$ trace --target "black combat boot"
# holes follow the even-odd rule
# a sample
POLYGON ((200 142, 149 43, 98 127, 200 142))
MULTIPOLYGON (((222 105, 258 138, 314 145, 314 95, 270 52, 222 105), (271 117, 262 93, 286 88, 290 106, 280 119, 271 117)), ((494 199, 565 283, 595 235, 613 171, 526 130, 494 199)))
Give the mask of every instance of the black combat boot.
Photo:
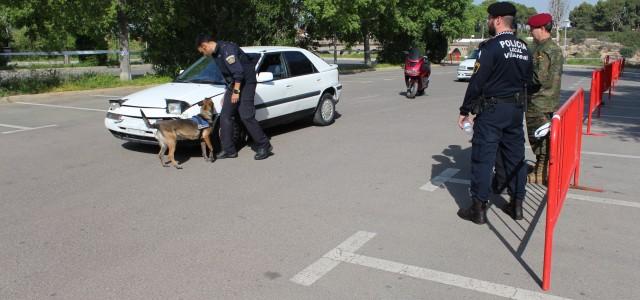
POLYGON ((489 204, 473 197, 473 202, 470 208, 464 209, 460 209, 457 214, 460 218, 471 221, 477 224, 481 225, 486 223, 486 212, 489 204))
POLYGON ((510 202, 503 208, 503 210, 506 214, 510 215, 512 219, 517 220, 522 220, 523 218, 523 211, 522 207, 523 201, 522 199, 515 199, 514 201, 513 197, 510 202))

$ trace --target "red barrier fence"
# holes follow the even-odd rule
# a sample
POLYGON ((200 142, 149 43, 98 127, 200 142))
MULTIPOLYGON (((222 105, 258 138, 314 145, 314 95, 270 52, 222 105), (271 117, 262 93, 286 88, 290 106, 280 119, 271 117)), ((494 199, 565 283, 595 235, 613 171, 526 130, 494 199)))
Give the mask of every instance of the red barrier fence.
POLYGON ((591 132, 592 115, 597 109, 598 113, 598 117, 600 117, 600 113, 601 107, 604 103, 602 98, 605 91, 608 91, 608 101, 611 101, 611 96, 617 82, 621 76, 624 65, 624 58, 613 61, 605 65, 604 68, 600 68, 592 72, 592 78, 588 116, 587 129, 587 135, 603 135, 601 134, 596 134, 591 132))
MULTIPOLYGON (((584 110, 584 90, 580 88, 555 112, 551 122, 550 141, 550 154, 547 199, 547 204, 542 289, 549 290, 551 282, 551 263, 554 231, 569 189, 573 188, 601 192, 603 190, 579 186, 583 118, 584 110)), ((608 90, 610 100, 612 91, 624 68, 624 58, 609 63, 608 56, 604 68, 596 69, 592 74, 587 133, 593 135, 590 130, 592 115, 597 109, 599 117, 602 104, 602 93, 608 90)))
POLYGON ((574 186, 578 186, 579 178, 581 150, 584 92, 580 87, 569 99, 553 116, 550 135, 550 155, 548 185, 545 240, 542 289, 547 291, 550 287, 551 260, 554 229, 562 208, 572 177, 574 186))
POLYGON ((587 135, 597 135, 591 132, 592 114, 597 110, 599 118, 600 114, 602 102, 601 81, 601 77, 603 76, 603 69, 599 69, 592 72, 592 77, 590 93, 590 98, 588 115, 587 130, 587 135))

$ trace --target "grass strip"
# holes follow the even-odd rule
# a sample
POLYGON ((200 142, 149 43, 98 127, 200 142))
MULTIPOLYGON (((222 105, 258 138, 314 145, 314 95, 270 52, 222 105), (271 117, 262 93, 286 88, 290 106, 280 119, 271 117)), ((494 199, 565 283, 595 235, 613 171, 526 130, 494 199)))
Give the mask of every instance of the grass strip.
POLYGON ((109 88, 129 86, 140 86, 170 82, 172 78, 164 76, 148 75, 133 78, 131 81, 121 81, 118 76, 114 75, 89 73, 80 75, 60 76, 54 69, 46 72, 33 72, 27 76, 16 76, 0 79, 0 97, 24 94, 34 94, 52 92, 59 92, 109 88))

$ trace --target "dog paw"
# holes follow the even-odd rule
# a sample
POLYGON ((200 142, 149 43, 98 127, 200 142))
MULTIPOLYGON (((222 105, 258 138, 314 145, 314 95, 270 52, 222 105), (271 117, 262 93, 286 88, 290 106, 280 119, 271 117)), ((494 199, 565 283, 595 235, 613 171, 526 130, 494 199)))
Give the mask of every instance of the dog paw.
POLYGON ((182 169, 184 168, 180 165, 175 165, 175 168, 178 169, 182 169))

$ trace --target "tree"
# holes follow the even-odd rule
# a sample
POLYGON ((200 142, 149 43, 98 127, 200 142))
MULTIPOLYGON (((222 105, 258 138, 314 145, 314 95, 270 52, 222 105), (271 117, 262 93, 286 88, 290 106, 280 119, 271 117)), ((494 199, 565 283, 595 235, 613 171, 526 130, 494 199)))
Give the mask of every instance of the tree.
POLYGON ((529 7, 525 5, 518 3, 513 3, 516 8, 517 13, 516 14, 515 23, 517 26, 517 30, 520 32, 527 27, 526 26, 529 18, 534 15, 537 14, 537 10, 533 7, 529 7))
MULTIPOLYGON (((9 13, 8 8, 1 4, 0 5, 0 52, 2 52, 4 48, 9 48, 12 38, 11 33, 11 25, 9 21, 9 16, 8 18, 9 13)), ((0 56, 0 67, 7 66, 8 58, 4 56, 0 56)))
POLYGON ((132 36, 140 37, 149 44, 146 56, 154 64, 154 68, 159 74, 175 75, 180 69, 184 69, 199 56, 195 48, 194 40, 198 33, 212 33, 217 39, 232 41, 242 46, 249 45, 267 45, 272 44, 291 45, 295 43, 296 26, 299 19, 300 2, 290 0, 274 0, 270 1, 252 0, 225 1, 219 0, 181 0, 147 1, 138 0, 128 3, 129 9, 132 36))
MULTIPOLYGON (((127 23, 125 0, 105 0, 83 1, 52 0, 48 1, 30 0, 16 0, 11 3, 12 21, 16 27, 26 29, 25 33, 34 44, 31 50, 55 51, 64 50, 69 50, 68 39, 72 36, 75 41, 73 49, 78 50, 95 50, 108 48, 107 36, 127 29, 127 25, 116 27, 116 16, 127 23)), ((121 79, 130 79, 128 72, 128 58, 127 65, 121 64, 121 79)), ((128 38, 125 31, 125 35, 120 35, 120 44, 128 47, 128 41, 122 41, 123 38, 128 38)), ((98 56, 102 63, 106 63, 106 55, 98 56)), ((124 48, 124 52, 128 52, 128 48, 124 48)))
POLYGON ((412 47, 423 49, 429 54, 432 61, 438 62, 446 56, 448 40, 463 34, 469 25, 464 19, 467 8, 471 4, 471 0, 453 0, 448 2, 431 0, 403 0, 387 7, 385 13, 380 17, 379 29, 376 36, 383 46, 383 51, 378 55, 379 59, 390 62, 400 62, 404 58, 400 53, 412 47))
POLYGON ((570 12, 569 17, 570 22, 572 27, 577 29, 584 30, 593 30, 594 6, 588 3, 584 2, 576 7, 570 12))
POLYGON ((559 35, 560 29, 566 19, 567 12, 568 8, 568 0, 549 0, 549 10, 553 18, 554 28, 556 32, 556 40, 560 41, 559 40, 560 34, 559 35))
MULTIPOLYGON (((305 0, 304 3, 308 18, 306 19, 308 32, 313 36, 317 38, 332 39, 333 41, 340 40, 350 45, 360 42, 364 42, 364 60, 365 64, 370 65, 371 61, 369 40, 377 29, 378 22, 381 16, 388 6, 394 4, 394 1, 358 0, 305 0)), ((334 61, 337 61, 337 54, 334 46, 334 61)))

